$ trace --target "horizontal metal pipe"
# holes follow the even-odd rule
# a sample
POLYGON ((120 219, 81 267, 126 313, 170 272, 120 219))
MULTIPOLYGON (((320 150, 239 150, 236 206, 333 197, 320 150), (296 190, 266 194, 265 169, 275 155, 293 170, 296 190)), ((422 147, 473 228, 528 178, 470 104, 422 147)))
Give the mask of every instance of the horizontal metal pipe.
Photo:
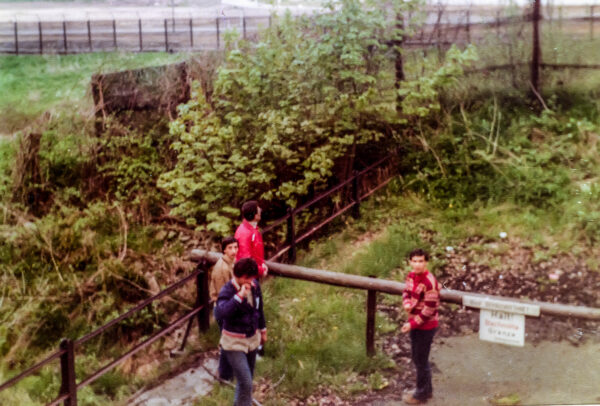
POLYGON ((171 285, 157 294, 145 300, 125 313, 112 320, 94 331, 82 337, 75 341, 75 345, 79 346, 96 336, 104 332, 111 327, 121 321, 131 316, 131 315, 145 307, 154 301, 166 295, 194 278, 202 270, 197 270, 184 278, 171 285))
POLYGON ((83 387, 92 383, 100 377, 120 363, 156 341, 167 334, 202 310, 203 306, 195 309, 180 318, 151 337, 136 346, 120 357, 114 360, 100 369, 77 385, 78 390, 83 387))
MULTIPOLYGON (((405 284, 400 282, 328 271, 266 261, 269 268, 269 274, 273 275, 343 287, 377 291, 397 295, 401 295, 404 289, 405 284)), ((474 293, 448 289, 442 289, 440 294, 443 301, 461 304, 464 296, 468 296, 521 303, 539 306, 541 314, 565 317, 571 317, 595 320, 600 320, 600 309, 581 306, 568 305, 534 301, 528 301, 514 298, 474 293)), ((223 254, 202 250, 191 250, 190 258, 195 261, 205 258, 214 264, 223 254)))
POLYGON ((67 351, 63 350, 59 350, 38 363, 34 365, 0 385, 0 391, 10 387, 25 377, 30 375, 38 370, 47 364, 63 355, 67 351))

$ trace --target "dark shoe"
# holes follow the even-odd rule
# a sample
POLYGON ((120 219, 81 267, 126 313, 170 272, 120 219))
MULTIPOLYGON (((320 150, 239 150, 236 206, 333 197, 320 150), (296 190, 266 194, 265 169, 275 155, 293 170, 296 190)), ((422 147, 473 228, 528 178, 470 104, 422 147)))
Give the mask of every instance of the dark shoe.
POLYGON ((426 400, 423 400, 415 398, 414 397, 412 394, 405 394, 402 399, 404 403, 412 405, 422 404, 426 403, 426 400))

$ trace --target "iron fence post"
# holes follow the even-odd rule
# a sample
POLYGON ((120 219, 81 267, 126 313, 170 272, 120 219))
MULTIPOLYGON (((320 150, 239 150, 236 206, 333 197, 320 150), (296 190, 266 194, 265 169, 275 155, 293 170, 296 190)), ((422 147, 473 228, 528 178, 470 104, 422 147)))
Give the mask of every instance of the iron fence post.
POLYGON ((168 24, 167 19, 164 19, 164 31, 165 47, 165 51, 168 52, 169 50, 168 31, 168 24))
POLYGON ((247 38, 247 34, 246 29, 247 31, 246 21, 246 17, 244 14, 243 19, 243 39, 245 39, 247 38))
POLYGON ((295 212, 292 208, 288 208, 288 214, 289 216, 287 220, 287 231, 286 236, 287 242, 290 247, 288 253, 288 260, 293 263, 296 261, 296 247, 295 238, 296 240, 295 231, 295 212))
POLYGON ((91 29, 91 24, 90 20, 87 20, 87 25, 88 43, 90 52, 93 52, 92 40, 91 29))
POLYGON ((356 219, 360 218, 360 202, 359 185, 358 181, 359 175, 357 171, 354 171, 353 175, 352 184, 352 198, 354 202, 354 204, 352 208, 352 217, 356 219))
POLYGON ((594 5, 591 5, 590 8, 590 40, 593 40, 594 38, 594 5))
POLYGON ((117 43, 117 39, 116 24, 116 20, 114 19, 112 20, 113 34, 113 43, 114 49, 116 49, 118 48, 117 43))
POLYGON ((19 50, 18 31, 18 24, 16 20, 15 19, 14 25, 14 29, 15 47, 15 51, 16 55, 19 55, 19 50))
POLYGON ((194 46, 193 37, 193 19, 191 18, 189 19, 189 23, 190 41, 190 47, 192 50, 194 46))
POLYGON ((467 44, 470 44, 471 42, 470 23, 470 10, 467 10, 466 15, 466 30, 467 40, 467 44))
POLYGON ((531 73, 530 71, 531 79, 531 85, 534 92, 539 92, 539 88, 541 56, 540 37, 539 32, 540 10, 541 4, 541 0, 534 0, 533 11, 533 31, 533 45, 531 67, 531 73))
POLYGON ((198 274, 196 279, 197 297, 196 299, 197 303, 197 307, 202 306, 202 310, 198 314, 198 320, 200 333, 205 332, 210 328, 210 308, 209 285, 209 273, 210 265, 207 261, 200 265, 202 271, 198 274))
POLYGON ((216 36, 217 50, 220 49, 220 25, 219 18, 217 15, 216 20, 216 36))
MULTIPOLYGON (((375 347, 374 343, 375 335, 376 304, 377 290, 368 290, 367 303, 367 315, 366 338, 366 347, 367 355, 371 357, 371 356, 375 355, 375 347)), ((375 277, 371 275, 370 277, 375 277)))
POLYGON ((72 340, 68 339, 63 339, 60 344, 60 349, 65 351, 65 353, 61 355, 60 359, 61 367, 61 386, 59 396, 61 395, 68 394, 69 396, 64 402, 64 406, 77 406, 77 389, 75 371, 75 361, 74 344, 72 340))
POLYGON ((142 26, 142 22, 141 17, 139 20, 138 18, 138 23, 139 41, 139 50, 140 52, 143 51, 143 39, 142 26))
POLYGON ((64 19, 62 23, 63 29, 63 37, 64 51, 66 55, 68 53, 67 34, 66 26, 66 22, 64 19))

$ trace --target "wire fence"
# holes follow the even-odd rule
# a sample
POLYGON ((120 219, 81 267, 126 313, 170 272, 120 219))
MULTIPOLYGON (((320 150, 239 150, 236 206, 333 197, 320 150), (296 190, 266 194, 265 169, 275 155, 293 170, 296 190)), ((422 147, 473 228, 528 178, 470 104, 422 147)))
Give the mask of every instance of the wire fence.
MULTIPOLYGON (((24 21, 0 22, 0 53, 13 54, 65 54, 112 51, 119 50, 131 52, 153 52, 157 51, 178 52, 222 49, 224 42, 224 32, 235 29, 244 39, 257 40, 261 29, 269 27, 274 23, 272 16, 230 16, 181 18, 167 17, 163 19, 123 19, 75 21, 24 21)), ((488 8, 474 6, 458 8, 440 4, 419 12, 403 16, 405 27, 409 28, 410 34, 405 38, 404 46, 410 48, 443 48, 453 44, 461 45, 472 44, 487 45, 493 40, 506 45, 520 39, 530 42, 532 8, 488 8)), ((600 7, 595 5, 577 6, 555 6, 548 4, 541 8, 540 19, 543 31, 557 35, 563 34, 576 41, 596 39, 600 34, 600 7)))

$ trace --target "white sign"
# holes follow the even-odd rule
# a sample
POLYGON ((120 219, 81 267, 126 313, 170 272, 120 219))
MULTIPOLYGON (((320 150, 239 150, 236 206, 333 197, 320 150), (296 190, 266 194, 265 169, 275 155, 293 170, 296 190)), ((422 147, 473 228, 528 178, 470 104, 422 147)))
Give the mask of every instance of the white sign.
POLYGON ((525 316, 522 314, 517 314, 494 310, 489 310, 481 309, 480 314, 479 339, 514 346, 524 346, 525 326, 525 316))
POLYGON ((462 300, 463 306, 472 307, 489 310, 495 310, 503 312, 515 313, 528 316, 538 317, 540 314, 540 308, 539 306, 527 303, 493 299, 486 297, 464 295, 462 300))

